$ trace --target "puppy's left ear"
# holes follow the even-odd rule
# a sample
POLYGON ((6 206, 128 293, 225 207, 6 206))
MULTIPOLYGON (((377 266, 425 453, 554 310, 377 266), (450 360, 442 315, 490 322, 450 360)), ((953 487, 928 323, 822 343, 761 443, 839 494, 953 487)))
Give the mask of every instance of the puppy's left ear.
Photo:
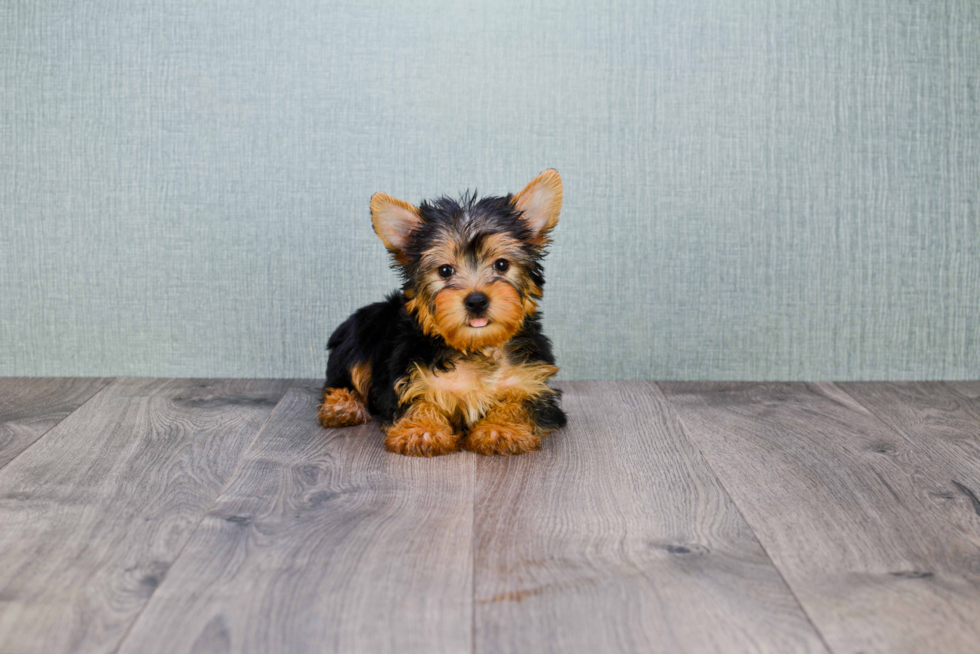
POLYGON ((521 212, 521 218, 529 228, 532 234, 531 240, 539 245, 546 245, 549 241, 548 234, 558 222, 562 204, 563 194, 561 179, 559 173, 553 169, 548 169, 540 174, 525 187, 522 191, 512 198, 512 202, 517 210, 521 212))
POLYGON ((376 233, 399 264, 405 264, 409 260, 406 250, 410 240, 410 235, 419 225, 421 221, 419 211, 415 206, 382 193, 377 193, 372 196, 370 204, 373 225, 376 233))

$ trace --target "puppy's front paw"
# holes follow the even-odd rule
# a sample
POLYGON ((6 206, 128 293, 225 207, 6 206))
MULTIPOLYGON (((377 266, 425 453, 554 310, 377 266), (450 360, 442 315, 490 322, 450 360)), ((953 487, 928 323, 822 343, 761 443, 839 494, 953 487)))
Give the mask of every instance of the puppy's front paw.
POLYGON ((460 436, 454 433, 451 426, 446 422, 436 420, 409 419, 399 421, 386 430, 385 446, 388 451, 408 456, 417 456, 432 457, 451 453, 459 450, 460 436))
POLYGON ((464 443, 464 448, 477 453, 487 455, 516 455, 535 450, 540 449, 540 438, 534 425, 525 419, 504 415, 495 415, 491 413, 471 429, 464 443))
POLYGON ((323 427, 330 428, 344 427, 363 424, 372 419, 360 395, 355 391, 344 388, 330 388, 325 391, 323 402, 319 408, 318 415, 318 420, 323 427))

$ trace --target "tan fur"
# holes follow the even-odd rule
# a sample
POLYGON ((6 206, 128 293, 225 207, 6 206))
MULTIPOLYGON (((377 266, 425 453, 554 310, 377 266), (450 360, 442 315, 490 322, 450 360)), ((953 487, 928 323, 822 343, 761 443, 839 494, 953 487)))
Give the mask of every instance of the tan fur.
POLYGON ((559 173, 553 169, 548 169, 533 180, 519 193, 512 200, 515 207, 523 213, 523 219, 531 228, 534 235, 533 241, 539 245, 546 245, 550 240, 548 234, 558 222, 563 199, 563 189, 559 173))
POLYGON ((382 193, 377 193, 372 196, 370 204, 373 225, 376 233, 398 262, 402 264, 407 263, 408 259, 404 252, 409 235, 418 225, 421 219, 415 206, 382 193))
POLYGON ((488 262, 492 262, 498 258, 513 258, 520 253, 521 245, 519 241, 508 234, 502 233, 495 233, 484 236, 477 254, 478 258, 488 262))
POLYGON ((487 326, 480 328, 473 328, 469 326, 470 317, 464 306, 464 298, 472 291, 465 289, 460 291, 452 290, 445 290, 435 297, 435 321, 439 328, 440 334, 449 346, 467 353, 486 347, 499 346, 509 340, 520 328, 523 324, 525 316, 520 298, 516 290, 507 283, 499 282, 485 287, 477 287, 473 289, 483 292, 489 297, 489 307, 485 315, 490 322, 487 326))
POLYGON ((559 368, 542 362, 526 363, 512 363, 501 348, 488 348, 477 353, 460 357, 450 363, 450 369, 444 372, 416 365, 409 374, 396 385, 400 403, 407 404, 422 401, 430 404, 450 419, 471 427, 498 405, 506 403, 519 403, 555 393, 546 382, 555 375, 559 368))
POLYGON ((523 308, 525 316, 531 316, 535 314, 538 308, 537 299, 542 296, 542 292, 539 286, 532 281, 528 280, 527 282, 528 286, 526 290, 523 302, 523 308))
POLYGON ((462 301, 472 290, 444 289, 435 296, 434 309, 421 297, 415 297, 406 303, 407 310, 414 315, 423 331, 430 336, 441 336, 450 347, 468 353, 487 347, 499 346, 509 340, 523 325, 529 300, 531 308, 536 307, 532 298, 527 299, 522 303, 514 287, 504 283, 497 283, 490 286, 477 289, 487 294, 490 299, 490 308, 485 316, 491 321, 486 327, 476 329, 469 326, 469 316, 462 301))
POLYGON ((407 294, 407 308, 427 335, 441 337, 452 347, 467 353, 486 347, 500 346, 511 338, 522 326, 526 317, 535 313, 541 292, 539 287, 519 273, 520 267, 511 266, 513 271, 502 276, 493 272, 492 265, 496 259, 520 260, 521 243, 508 234, 490 234, 484 238, 476 257, 482 263, 474 269, 463 254, 464 244, 459 241, 457 236, 446 234, 437 237, 422 257, 422 265, 431 270, 417 292, 407 294), (482 328, 469 327, 469 316, 463 304, 464 297, 475 291, 484 292, 490 299, 490 307, 486 316, 491 323, 482 328), (437 269, 444 264, 453 266, 455 273, 450 283, 438 276, 437 269))
POLYGON ((322 426, 329 428, 347 427, 366 423, 371 419, 363 400, 357 391, 344 388, 330 388, 325 391, 324 400, 318 411, 318 418, 322 426))
POLYGON ((491 409, 484 418, 471 429, 463 443, 465 449, 484 455, 515 455, 539 449, 541 437, 528 410, 521 403, 507 402, 491 409))
POLYGON ((425 401, 420 401, 412 405, 407 413, 395 423, 385 428, 386 437, 385 442, 386 449, 392 452, 409 456, 433 457, 458 451, 460 439, 449 422, 438 408, 425 401))
POLYGON ((458 267, 459 261, 458 261, 462 246, 457 235, 443 233, 435 236, 429 245, 429 247, 422 255, 420 263, 424 267, 430 268, 434 269, 443 264, 447 263, 458 267))
POLYGON ((369 362, 362 362, 351 367, 350 371, 353 385, 360 396, 365 403, 367 402, 368 394, 371 384, 371 367, 369 362))
MULTIPOLYGON (((484 239, 479 254, 485 261, 494 261, 499 258, 511 259, 515 251, 519 250, 521 244, 512 237, 506 234, 492 234, 484 239)), ((540 298, 542 294, 540 287, 527 277, 521 277, 523 297, 522 306, 524 317, 530 316, 536 313, 538 307, 536 298, 540 298)))

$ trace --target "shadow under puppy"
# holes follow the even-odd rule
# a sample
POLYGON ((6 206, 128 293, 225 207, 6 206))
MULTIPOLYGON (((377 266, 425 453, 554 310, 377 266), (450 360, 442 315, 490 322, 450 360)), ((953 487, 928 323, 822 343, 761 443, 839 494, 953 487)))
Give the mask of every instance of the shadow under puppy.
POLYGON ((543 334, 537 309, 544 282, 541 262, 560 213, 563 192, 558 172, 549 168, 515 196, 451 199, 444 197, 415 206, 378 192, 370 199, 374 229, 391 254, 404 282, 402 290, 389 295, 386 301, 362 307, 336 329, 327 343, 330 353, 319 420, 325 428, 362 424, 374 416, 381 424, 387 449, 404 455, 435 456, 457 451, 461 446, 478 453, 512 455, 538 449, 541 437, 567 424, 560 406, 560 392, 546 385, 557 371, 548 338, 543 334))

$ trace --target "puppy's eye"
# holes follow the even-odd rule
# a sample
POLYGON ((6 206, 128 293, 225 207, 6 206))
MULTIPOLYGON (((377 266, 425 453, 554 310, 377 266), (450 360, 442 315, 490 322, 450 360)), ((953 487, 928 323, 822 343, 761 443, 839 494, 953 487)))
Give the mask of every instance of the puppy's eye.
POLYGON ((455 271, 453 267, 447 264, 441 265, 438 270, 438 274, 443 278, 446 279, 452 276, 455 271))
POLYGON ((499 259, 494 262, 493 266, 496 271, 500 273, 504 273, 508 270, 510 266, 509 262, 505 259, 499 259))

